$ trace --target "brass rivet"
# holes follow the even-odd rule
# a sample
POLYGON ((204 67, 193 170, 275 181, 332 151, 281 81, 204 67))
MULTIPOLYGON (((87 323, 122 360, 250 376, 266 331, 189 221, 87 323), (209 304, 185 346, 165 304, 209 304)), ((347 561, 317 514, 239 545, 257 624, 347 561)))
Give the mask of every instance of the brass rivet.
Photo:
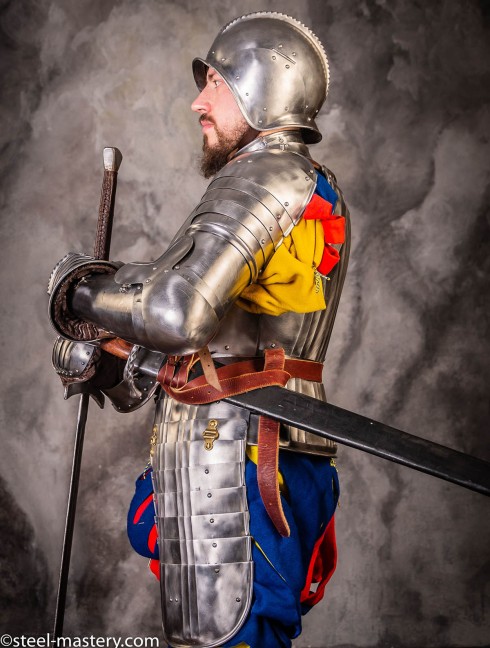
POLYGON ((289 202, 286 202, 284 203, 286 207, 289 206, 289 202))
POLYGON ((276 56, 272 56, 272 60, 276 60, 276 56))
POLYGON ((236 602, 240 602, 241 600, 238 596, 236 599, 236 602))
POLYGON ((212 496, 212 493, 208 493, 207 496, 209 498, 213 497, 212 496))
POLYGON ((214 519, 212 517, 210 520, 210 523, 214 523, 214 519))
POLYGON ((217 543, 215 542, 213 542, 212 545, 215 549, 217 547, 217 543))

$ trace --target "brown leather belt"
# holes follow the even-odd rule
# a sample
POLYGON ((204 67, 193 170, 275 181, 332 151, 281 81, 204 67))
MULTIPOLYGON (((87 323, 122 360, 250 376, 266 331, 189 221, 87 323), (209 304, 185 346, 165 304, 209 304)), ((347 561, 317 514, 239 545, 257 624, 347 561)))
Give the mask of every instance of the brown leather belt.
MULTIPOLYGON (((218 367, 216 373, 221 389, 209 384, 205 374, 188 382, 189 373, 192 367, 199 359, 198 353, 183 357, 171 356, 158 374, 158 380, 165 392, 178 401, 188 404, 208 404, 224 398, 268 386, 283 386, 293 377, 318 382, 322 381, 322 363, 306 360, 285 358, 284 348, 266 349, 263 358, 256 358, 218 367)), ((284 513, 280 497, 278 480, 279 422, 265 416, 260 416, 258 439, 258 486, 265 508, 275 527, 282 536, 286 537, 290 536, 290 529, 284 513)))

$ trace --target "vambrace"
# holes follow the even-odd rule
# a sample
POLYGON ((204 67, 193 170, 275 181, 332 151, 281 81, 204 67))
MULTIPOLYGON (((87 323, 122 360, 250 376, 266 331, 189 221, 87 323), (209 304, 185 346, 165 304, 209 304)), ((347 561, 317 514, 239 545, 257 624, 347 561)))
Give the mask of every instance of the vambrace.
POLYGON ((184 224, 165 253, 156 261, 148 263, 130 263, 121 267, 114 275, 95 275, 83 277, 71 293, 69 308, 75 316, 94 325, 95 329, 106 331, 146 348, 179 355, 195 352, 205 346, 216 335, 220 323, 232 304, 246 286, 255 281, 278 247, 299 220, 315 189, 316 177, 313 166, 308 159, 296 153, 278 150, 263 150, 240 155, 227 164, 213 180, 196 208, 184 224))

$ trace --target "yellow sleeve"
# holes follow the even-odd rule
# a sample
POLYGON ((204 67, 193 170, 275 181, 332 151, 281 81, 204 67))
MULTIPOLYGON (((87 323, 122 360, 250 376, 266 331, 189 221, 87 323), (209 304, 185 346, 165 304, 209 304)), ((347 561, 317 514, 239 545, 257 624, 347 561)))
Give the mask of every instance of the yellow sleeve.
POLYGON ((256 282, 245 289, 237 301, 238 306, 250 312, 259 314, 278 315, 290 311, 303 313, 326 309, 320 275, 316 269, 322 258, 324 247, 324 236, 321 222, 316 220, 302 220, 284 240, 258 278, 256 282))

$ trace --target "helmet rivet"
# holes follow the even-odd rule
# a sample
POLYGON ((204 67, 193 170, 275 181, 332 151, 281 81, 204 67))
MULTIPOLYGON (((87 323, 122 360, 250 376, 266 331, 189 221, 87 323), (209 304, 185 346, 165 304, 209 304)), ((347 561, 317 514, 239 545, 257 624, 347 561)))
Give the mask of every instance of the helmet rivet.
POLYGON ((221 61, 224 62, 226 61, 226 58, 222 58, 221 61))
POLYGON ((273 231, 273 227, 271 225, 269 228, 269 231, 273 231))
POLYGON ((276 56, 272 56, 272 60, 276 60, 276 56))
POLYGON ((307 121, 311 121, 311 118, 309 117, 308 116, 307 121))
POLYGON ((236 602, 240 602, 241 600, 238 596, 236 599, 236 602))
POLYGON ((292 52, 292 56, 296 56, 296 52, 292 52))
POLYGON ((261 124, 262 124, 262 120, 258 120, 258 123, 261 124))
POLYGON ((280 44, 279 43, 278 48, 282 48, 283 46, 284 45, 280 44))
POLYGON ((215 51, 210 52, 214 55, 215 53, 215 51))
POLYGON ((309 106, 310 105, 306 105, 305 108, 308 108, 309 106))
POLYGON ((238 76, 236 76, 236 80, 239 80, 241 78, 238 76))
POLYGON ((288 105, 287 107, 286 105, 285 110, 288 111, 289 109, 288 105))
POLYGON ((267 111, 267 108, 265 107, 264 106, 263 111, 267 111))
POLYGON ((286 207, 289 206, 289 202, 286 202, 284 203, 286 207))
POLYGON ((250 96, 249 95, 248 91, 246 94, 245 92, 246 96, 250 96))
POLYGON ((291 67, 287 64, 285 65, 286 69, 289 69, 291 67))

